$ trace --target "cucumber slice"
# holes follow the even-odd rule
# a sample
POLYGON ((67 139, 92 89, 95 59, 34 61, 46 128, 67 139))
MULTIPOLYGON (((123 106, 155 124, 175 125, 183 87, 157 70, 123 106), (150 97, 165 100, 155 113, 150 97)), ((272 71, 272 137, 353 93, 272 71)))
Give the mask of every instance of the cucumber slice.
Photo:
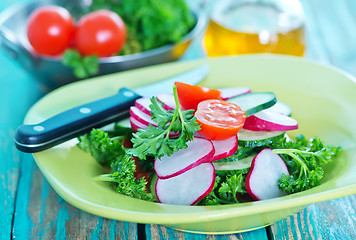
POLYGON ((272 92, 252 92, 254 93, 249 93, 237 96, 226 101, 231 102, 237 104, 245 113, 246 117, 250 116, 258 112, 268 108, 272 107, 277 101, 275 94, 272 92))
POLYGON ((253 147, 251 148, 267 145, 284 137, 286 132, 282 131, 252 131, 244 129, 241 129, 238 134, 238 142, 239 146, 248 147, 253 147))
POLYGON ((128 135, 132 134, 133 131, 130 125, 129 119, 127 117, 126 119, 116 122, 109 124, 101 128, 101 130, 107 132, 111 138, 112 137, 128 135))
POLYGON ((245 147, 241 147, 241 145, 234 154, 228 157, 215 161, 213 162, 234 162, 240 160, 249 156, 254 153, 254 149, 256 148, 245 147))
POLYGON ((117 124, 115 125, 127 128, 131 128, 131 124, 130 123, 129 118, 126 118, 121 120, 115 123, 117 124))
POLYGON ((251 163, 253 159, 257 154, 256 153, 237 161, 229 162, 221 162, 219 161, 213 162, 213 164, 215 168, 215 170, 219 171, 224 170, 239 170, 249 168, 251 167, 251 163))

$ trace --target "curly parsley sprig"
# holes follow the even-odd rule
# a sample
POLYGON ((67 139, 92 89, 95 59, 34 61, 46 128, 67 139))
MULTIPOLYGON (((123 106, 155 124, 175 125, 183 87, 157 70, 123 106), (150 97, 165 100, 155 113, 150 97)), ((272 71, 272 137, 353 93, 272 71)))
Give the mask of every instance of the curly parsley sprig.
POLYGON ((313 138, 309 140, 305 139, 303 135, 298 135, 295 141, 278 141, 273 148, 273 153, 278 154, 283 158, 286 163, 290 173, 290 175, 282 175, 278 182, 280 189, 285 191, 289 194, 303 191, 314 187, 320 185, 320 181, 323 177, 324 173, 322 166, 330 162, 335 155, 340 151, 340 147, 329 146, 324 143, 318 138, 313 138))
POLYGON ((112 182, 117 184, 116 191, 127 196, 132 196, 132 197, 144 200, 153 201, 154 197, 152 193, 147 193, 146 188, 147 182, 145 178, 136 179, 133 173, 136 171, 136 166, 134 161, 130 155, 125 155, 119 159, 115 163, 111 164, 111 168, 113 169, 113 173, 100 175, 93 179, 100 181, 112 182))
POLYGON ((154 201, 154 197, 152 193, 147 193, 146 188, 147 182, 145 178, 136 179, 134 174, 136 171, 136 167, 135 162, 131 155, 126 154, 125 149, 123 146, 121 137, 110 137, 108 133, 98 129, 94 129, 89 133, 84 135, 79 138, 79 147, 84 151, 90 153, 97 162, 103 165, 111 167, 111 173, 97 176, 94 179, 98 181, 102 181, 116 183, 116 191, 122 194, 133 197, 145 200, 154 201))
POLYGON ((176 106, 175 111, 168 111, 163 107, 163 103, 159 102, 156 97, 152 97, 150 106, 152 118, 158 124, 158 128, 151 125, 145 129, 139 129, 138 132, 133 134, 131 141, 133 144, 133 148, 127 150, 127 153, 144 160, 148 155, 160 158, 166 155, 170 156, 175 152, 183 148, 187 148, 187 142, 192 141, 194 138, 193 134, 200 129, 200 125, 196 121, 196 119, 193 114, 193 110, 182 111, 179 102, 175 85, 173 89, 176 106), (179 136, 175 138, 170 138, 170 133, 174 133, 179 136))

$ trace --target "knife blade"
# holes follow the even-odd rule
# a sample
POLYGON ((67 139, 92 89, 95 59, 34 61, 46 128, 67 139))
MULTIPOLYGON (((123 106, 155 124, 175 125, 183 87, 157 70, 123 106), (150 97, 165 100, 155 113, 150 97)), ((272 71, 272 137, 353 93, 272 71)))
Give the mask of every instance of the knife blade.
POLYGON ((202 65, 190 70, 161 81, 134 89, 129 89, 125 87, 119 89, 118 93, 112 96, 81 105, 60 113, 41 122, 36 124, 24 124, 18 127, 15 134, 15 145, 17 149, 24 152, 32 153, 45 150, 86 133, 95 128, 100 128, 113 122, 121 120, 129 116, 129 109, 139 97, 151 97, 157 95, 158 93, 171 92, 175 82, 179 81, 193 85, 197 84, 205 78, 209 71, 208 65, 202 65))

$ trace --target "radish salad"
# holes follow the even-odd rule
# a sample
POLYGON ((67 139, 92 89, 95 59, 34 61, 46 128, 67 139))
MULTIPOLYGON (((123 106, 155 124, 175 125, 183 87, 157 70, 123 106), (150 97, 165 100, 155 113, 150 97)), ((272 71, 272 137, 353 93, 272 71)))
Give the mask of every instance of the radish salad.
POLYGON ((298 121, 291 116, 292 110, 288 105, 278 100, 273 92, 254 92, 246 87, 212 89, 177 82, 173 89, 174 95, 164 93, 148 98, 139 98, 130 109, 129 126, 125 126, 124 121, 118 122, 111 130, 95 129, 79 138, 79 146, 82 150, 90 153, 99 163, 108 167, 108 173, 95 177, 95 180, 108 182, 118 193, 144 200, 167 204, 188 205, 212 205, 229 204, 274 198, 310 189, 320 184, 324 174, 323 166, 331 161, 340 150, 340 147, 330 146, 317 137, 307 140, 302 134, 294 138, 289 137, 288 133, 298 128, 298 121))

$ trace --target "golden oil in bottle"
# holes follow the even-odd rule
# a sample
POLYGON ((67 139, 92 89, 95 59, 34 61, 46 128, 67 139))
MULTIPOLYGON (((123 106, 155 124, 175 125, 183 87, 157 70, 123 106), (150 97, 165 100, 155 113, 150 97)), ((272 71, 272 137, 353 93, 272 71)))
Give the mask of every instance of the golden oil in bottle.
POLYGON ((231 55, 253 53, 268 53, 285 54, 299 56, 303 56, 305 49, 304 22, 304 18, 301 7, 298 1, 291 0, 281 1, 259 1, 219 0, 213 9, 211 17, 204 39, 204 44, 206 49, 207 55, 211 57, 225 55, 231 55))

